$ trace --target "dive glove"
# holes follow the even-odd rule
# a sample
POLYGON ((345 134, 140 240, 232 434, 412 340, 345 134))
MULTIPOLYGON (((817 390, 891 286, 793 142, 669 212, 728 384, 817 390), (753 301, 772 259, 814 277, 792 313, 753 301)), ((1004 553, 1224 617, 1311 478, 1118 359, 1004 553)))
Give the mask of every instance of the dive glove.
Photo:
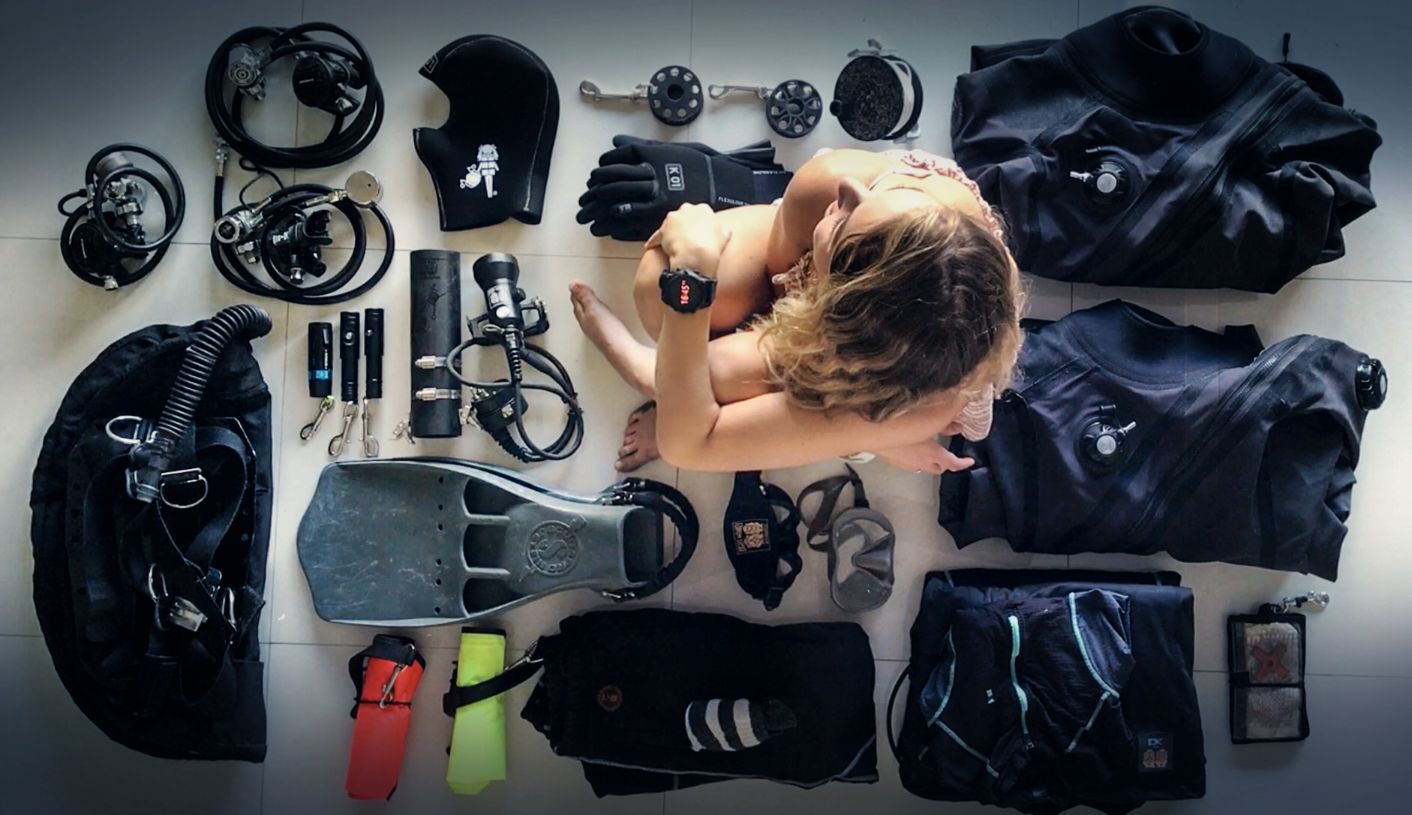
POLYGON ((585 193, 579 198, 578 223, 588 224, 594 236, 636 241, 645 240, 660 226, 667 214, 686 203, 706 203, 716 211, 738 206, 770 202, 780 197, 793 175, 775 161, 774 147, 765 139, 723 154, 704 144, 692 142, 662 142, 618 134, 613 140, 614 148, 600 156, 599 166, 591 172, 585 193))

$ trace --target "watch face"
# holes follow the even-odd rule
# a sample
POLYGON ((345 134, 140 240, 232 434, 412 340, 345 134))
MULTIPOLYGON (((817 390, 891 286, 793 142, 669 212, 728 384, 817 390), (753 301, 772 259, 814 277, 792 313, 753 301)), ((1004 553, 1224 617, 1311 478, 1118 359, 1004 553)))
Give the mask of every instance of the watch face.
POLYGON ((699 276, 690 270, 664 270, 660 279, 661 294, 664 304, 679 312, 688 313, 697 311, 709 304, 713 298, 714 281, 699 276))

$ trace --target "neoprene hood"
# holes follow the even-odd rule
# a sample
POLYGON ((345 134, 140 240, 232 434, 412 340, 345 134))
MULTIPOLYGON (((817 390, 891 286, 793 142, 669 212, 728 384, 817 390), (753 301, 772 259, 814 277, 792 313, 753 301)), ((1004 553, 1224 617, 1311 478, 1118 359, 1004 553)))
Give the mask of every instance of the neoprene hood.
POLYGON ((472 35, 451 42, 431 57, 418 71, 447 95, 451 112, 442 127, 414 129, 415 150, 430 174, 436 191, 442 231, 455 231, 497 224, 511 218, 533 225, 541 221, 546 186, 559 117, 558 91, 550 70, 538 56, 517 42, 491 35, 472 35))

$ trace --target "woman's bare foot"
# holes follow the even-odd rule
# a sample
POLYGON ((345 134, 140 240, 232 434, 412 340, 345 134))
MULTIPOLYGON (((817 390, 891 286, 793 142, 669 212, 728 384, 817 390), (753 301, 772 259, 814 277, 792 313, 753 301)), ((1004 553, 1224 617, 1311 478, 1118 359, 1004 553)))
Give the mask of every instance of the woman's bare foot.
POLYGON ((630 472, 659 457, 656 438, 656 402, 647 402, 636 409, 630 414, 625 430, 623 445, 619 451, 616 469, 620 472, 630 472))
POLYGON ((574 313, 584 333, 628 384, 648 398, 655 396, 655 351, 635 339, 626 326, 586 283, 576 280, 570 282, 569 286, 574 313))
POLYGON ((936 440, 932 439, 927 441, 892 449, 878 451, 877 455, 894 467, 915 472, 937 474, 948 471, 959 472, 969 468, 974 464, 974 459, 957 457, 936 440))

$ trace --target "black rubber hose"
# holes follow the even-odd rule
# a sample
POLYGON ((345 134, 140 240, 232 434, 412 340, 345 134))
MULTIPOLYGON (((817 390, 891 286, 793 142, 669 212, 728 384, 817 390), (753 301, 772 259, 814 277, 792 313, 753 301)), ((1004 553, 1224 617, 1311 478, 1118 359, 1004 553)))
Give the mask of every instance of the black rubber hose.
POLYGON ((130 252, 147 254, 143 263, 136 268, 127 268, 124 274, 112 278, 119 287, 137 282, 153 270, 166 253, 182 223, 186 212, 186 200, 184 186, 174 166, 161 154, 140 145, 129 143, 116 143, 99 150, 89 160, 85 168, 85 189, 68 194, 59 201, 59 212, 68 218, 60 235, 61 253, 70 270, 87 283, 103 286, 107 277, 81 271, 81 264, 72 244, 74 231, 80 223, 88 219, 101 235, 110 242, 130 252), (159 237, 144 244, 134 243, 115 232, 101 214, 101 192, 111 183, 129 176, 139 179, 156 191, 163 208, 164 228, 159 237), (169 180, 165 186, 151 171, 131 166, 117 168, 99 177, 97 168, 102 159, 117 152, 137 154, 146 157, 159 166, 169 180), (96 199, 92 211, 84 204, 67 211, 63 205, 73 200, 87 201, 90 186, 96 199))
POLYGON ((370 144, 383 123, 385 105, 382 90, 369 55, 357 39, 342 29, 327 23, 310 23, 289 28, 253 27, 240 30, 221 43, 209 63, 205 79, 205 101, 208 113, 217 132, 239 154, 265 167, 305 169, 333 166, 353 158, 370 144), (252 45, 263 41, 270 50, 270 62, 300 54, 320 54, 338 57, 348 62, 364 81, 364 96, 357 113, 351 120, 335 115, 330 131, 320 143, 295 147, 271 146, 258 141, 244 127, 242 109, 245 94, 233 88, 230 103, 226 102, 227 70, 231 48, 241 44, 252 45), (346 41, 352 49, 327 41, 312 39, 304 35, 314 32, 330 33, 346 41))
POLYGON ((103 148, 91 157, 85 169, 85 179, 94 183, 95 194, 100 194, 108 183, 128 175, 134 175, 145 181, 157 191, 162 198, 167 219, 166 228, 159 238, 144 245, 128 243, 109 229, 101 220, 96 224, 106 237, 133 251, 151 251, 169 243, 174 237, 184 219, 186 202, 184 186, 175 168, 165 157, 153 150, 134 143, 116 143, 103 148), (117 168, 101 178, 97 178, 97 168, 102 159, 115 152, 132 153, 146 157, 159 166, 170 182, 172 193, 168 194, 152 173, 138 168, 117 168))
POLYGON ((503 450, 520 461, 530 463, 567 459, 580 448, 585 429, 583 414, 568 371, 555 357, 542 347, 526 342, 520 352, 506 355, 511 374, 509 381, 489 382, 470 379, 462 374, 458 362, 462 353, 477 343, 474 338, 460 342, 447 355, 452 364, 446 369, 450 376, 466 387, 486 391, 513 390, 513 405, 524 403, 523 391, 530 390, 553 394, 564 404, 566 411, 565 423, 558 437, 552 442, 542 447, 534 442, 523 423, 523 412, 516 410, 513 423, 502 428, 499 433, 491 433, 492 437, 503 450), (545 375, 553 385, 523 382, 522 366, 525 362, 545 375))
MULTIPOLYGON (((359 207, 344 199, 331 205, 350 222, 354 245, 348 258, 340 269, 318 283, 300 286, 287 279, 273 264, 274 255, 267 230, 246 238, 260 241, 262 263, 271 282, 264 281, 251 272, 236 250, 236 244, 222 244, 213 233, 210 243, 213 263, 228 282, 246 292, 258 296, 274 298, 299 305, 332 305, 354 299, 377 285, 387 273, 395 253, 395 235, 389 219, 376 202, 367 207, 378 223, 386 238, 381 262, 371 276, 353 288, 343 289, 360 271, 367 252, 367 229, 359 207)), ((284 211, 297 208, 304 201, 333 192, 333 188, 316 184, 295 184, 276 191, 260 214, 266 224, 280 220, 284 211)), ((216 175, 214 186, 214 208, 219 218, 222 214, 224 178, 216 175)), ((246 204, 223 213, 227 216, 252 208, 246 204)))
POLYGON ((173 454, 194 421, 196 412, 221 354, 233 341, 250 340, 267 335, 273 326, 268 312, 253 305, 241 304, 224 308, 195 331, 185 353, 184 359, 155 430, 149 439, 136 444, 131 453, 129 493, 134 498, 150 503, 160 496, 162 474, 169 468, 173 454))

